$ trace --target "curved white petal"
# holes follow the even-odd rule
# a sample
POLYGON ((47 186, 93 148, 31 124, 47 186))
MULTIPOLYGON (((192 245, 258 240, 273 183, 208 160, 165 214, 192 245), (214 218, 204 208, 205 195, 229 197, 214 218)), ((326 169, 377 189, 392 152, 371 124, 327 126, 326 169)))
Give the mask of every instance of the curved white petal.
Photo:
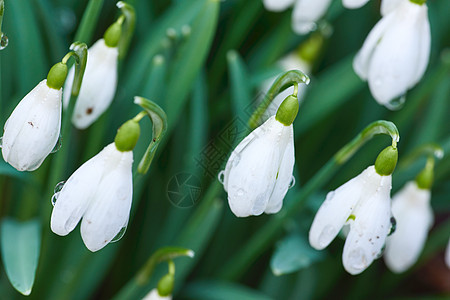
POLYGON ((270 11, 276 11, 276 12, 285 10, 292 5, 295 1, 296 0, 263 0, 263 3, 266 9, 270 11))
POLYGON ((369 0, 342 0, 343 6, 349 9, 355 9, 361 7, 366 4, 369 0))
POLYGON ((397 8, 400 3, 406 1, 410 1, 408 0, 382 0, 381 7, 381 15, 384 16, 393 11, 397 8))
MULTIPOLYGON (((76 102, 72 119, 74 126, 80 129, 84 129, 90 126, 110 105, 114 97, 117 85, 117 75, 118 49, 106 46, 104 40, 100 39, 89 49, 86 68, 82 84, 78 98, 76 102)), ((66 82, 64 97, 64 103, 68 103, 70 96, 70 91, 73 79, 73 67, 69 72, 66 82)))
POLYGON ((285 151, 280 158, 279 165, 279 169, 277 173, 276 181, 275 185, 264 212, 270 214, 279 212, 282 206, 284 198, 287 192, 292 179, 295 159, 293 125, 291 124, 290 126, 286 126, 283 128, 282 137, 285 141, 279 143, 282 150, 284 146, 285 151))
POLYGON ((390 202, 391 176, 380 176, 374 172, 370 178, 366 178, 368 184, 372 186, 372 190, 364 188, 364 196, 358 203, 354 211, 355 219, 350 225, 350 230, 345 243, 343 253, 343 264, 346 271, 353 275, 359 274, 363 271, 379 256, 391 227, 390 219, 391 215, 390 202))
POLYGON ((292 26, 295 33, 301 34, 305 34, 311 31, 316 27, 315 22, 319 20, 326 12, 332 0, 297 0, 294 6, 292 17, 292 26))
POLYGON ((126 224, 130 213, 132 198, 132 173, 131 168, 133 160, 132 152, 119 152, 113 143, 108 146, 110 149, 109 155, 106 159, 102 177, 96 189, 96 191, 83 217, 81 225, 81 236, 87 248, 93 252, 100 250, 114 238, 126 224))
POLYGON ((430 24, 428 18, 428 9, 425 3, 422 6, 416 9, 420 10, 418 13, 417 19, 418 25, 417 24, 418 30, 419 42, 418 49, 419 53, 418 54, 417 69, 414 74, 409 85, 409 88, 411 88, 418 83, 423 76, 427 68, 429 60, 430 55, 431 43, 431 37, 430 24))
POLYGON ((369 167, 360 174, 347 182, 334 191, 329 192, 325 200, 319 209, 314 219, 309 232, 309 241, 312 247, 318 250, 325 249, 337 235, 352 213, 358 202, 365 192, 364 187, 365 179, 372 171, 369 167))
POLYGON ((20 171, 32 171, 38 168, 55 146, 59 137, 61 121, 61 98, 62 90, 57 90, 48 87, 45 80, 43 80, 21 100, 10 116, 5 125, 2 143, 2 153, 4 160, 20 171))
POLYGON ((390 27, 395 18, 394 16, 387 16, 389 17, 382 18, 374 27, 370 32, 365 41, 362 47, 358 52, 355 57, 353 61, 353 66, 354 70, 359 77, 364 80, 367 80, 368 76, 370 61, 372 57, 374 51, 377 46, 381 40, 383 35, 390 27))
POLYGON ((254 138, 243 147, 240 152, 236 152, 234 158, 231 163, 233 165, 228 165, 225 174, 227 178, 227 189, 230 208, 235 215, 239 217, 245 217, 251 215, 258 215, 263 213, 266 207, 275 185, 276 176, 279 169, 280 158, 286 149, 280 144, 284 141, 282 132, 285 126, 280 123, 273 116, 260 126, 258 131, 255 130, 254 138))
POLYGON ((141 300, 172 300, 172 296, 160 296, 156 288, 154 289, 153 289, 141 300))
POLYGON ((85 212, 93 198, 96 192, 97 187, 101 179, 103 173, 105 162, 105 149, 98 154, 86 162, 71 175, 60 192, 52 212, 51 221, 51 228, 53 232, 59 235, 64 236, 71 232, 76 226, 85 212))
POLYGON ((417 260, 424 246, 428 233, 433 221, 433 215, 430 203, 430 199, 431 195, 429 190, 420 189, 415 182, 408 182, 402 190, 397 193, 393 198, 392 209, 392 213, 396 220, 396 231, 386 239, 386 248, 384 254, 384 260, 391 271, 398 273, 403 272, 413 265, 417 260))

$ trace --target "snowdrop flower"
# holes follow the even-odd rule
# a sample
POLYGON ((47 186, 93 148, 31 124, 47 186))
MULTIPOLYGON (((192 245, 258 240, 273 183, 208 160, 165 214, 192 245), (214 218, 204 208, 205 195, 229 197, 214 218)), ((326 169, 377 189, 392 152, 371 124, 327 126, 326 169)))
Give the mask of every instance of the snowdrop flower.
MULTIPOLYGON (((77 129, 84 129, 88 127, 99 118, 102 113, 109 107, 114 97, 117 86, 118 48, 118 44, 121 30, 120 25, 116 21, 105 33, 104 38, 97 41, 88 51, 88 56, 87 63, 81 87, 74 109, 72 118, 72 122, 77 129)), ((74 68, 70 68, 63 97, 64 106, 66 109, 69 103, 74 74, 74 68)))
POLYGON ((228 195, 228 202, 233 213, 238 217, 246 217, 252 215, 259 215, 264 212, 269 214, 276 213, 281 209, 284 197, 290 185, 292 178, 294 159, 293 122, 298 111, 298 98, 291 95, 282 103, 275 116, 270 117, 267 121, 253 131, 235 148, 227 162, 225 170, 219 174, 219 178, 223 177, 224 188, 228 195))
POLYGON ((62 63, 58 63, 49 70, 47 79, 42 81, 20 101, 6 122, 2 142, 2 153, 4 160, 15 168, 20 171, 32 171, 37 169, 54 148, 57 143, 59 137, 61 124, 61 104, 62 86, 67 74, 67 66, 62 63))
POLYGON ((153 289, 141 300, 172 300, 172 296, 171 295, 167 296, 163 296, 159 295, 157 288, 153 289))
POLYGON ((386 239, 386 248, 384 254, 384 259, 390 270, 396 273, 404 272, 416 262, 422 250, 426 240, 428 232, 433 222, 433 214, 430 203, 431 190, 419 188, 416 182, 411 181, 400 191, 393 197, 392 212, 397 222, 396 232, 386 239))
MULTIPOLYGON (((292 17, 292 29, 298 34, 306 34, 316 28, 316 22, 322 17, 323 17, 332 1, 330 0, 263 0, 264 5, 267 10, 277 12, 286 10, 290 6, 294 5, 292 17)), ((343 0, 343 5, 348 8, 357 8, 368 2, 368 0, 343 0)))
POLYGON ((379 256, 391 227, 390 193, 391 187, 391 176, 397 160, 397 150, 390 146, 381 152, 374 166, 370 166, 359 175, 346 183, 334 191, 328 193, 326 199, 319 209, 312 224, 309 234, 310 245, 317 250, 321 250, 328 246, 345 224, 349 224, 349 230, 344 247, 342 259, 345 270, 353 275, 361 273, 379 256))
POLYGON ((362 47, 355 57, 353 64, 354 70, 363 80, 367 80, 372 94, 376 101, 390 109, 397 108, 391 101, 402 96, 421 79, 427 67, 430 53, 431 36, 426 4, 418 4, 408 0, 403 0, 379 21, 369 34, 362 47))
POLYGON ((107 244, 127 225, 132 201, 132 169, 133 155, 132 151, 119 151, 116 147, 115 143, 111 143, 95 156, 86 162, 71 175, 59 193, 51 217, 51 228, 54 233, 64 236, 71 232, 82 217, 81 226, 81 236, 87 248, 93 252, 100 250, 107 244))

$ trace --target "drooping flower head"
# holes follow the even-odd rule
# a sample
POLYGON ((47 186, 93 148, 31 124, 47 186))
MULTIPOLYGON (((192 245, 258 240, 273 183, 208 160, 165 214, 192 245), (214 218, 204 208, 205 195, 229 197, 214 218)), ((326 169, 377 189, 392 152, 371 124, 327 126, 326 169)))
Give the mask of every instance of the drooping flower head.
POLYGON ((345 270, 353 275, 361 273, 380 255, 386 238, 391 228, 390 194, 391 186, 391 175, 395 167, 397 159, 397 150, 390 146, 379 154, 374 167, 370 166, 359 175, 333 191, 328 193, 326 198, 316 214, 309 233, 309 240, 312 247, 319 250, 326 248, 338 234, 342 227, 347 224, 350 229, 345 242, 342 258, 345 270))
POLYGON ((386 13, 369 34, 354 60, 353 65, 355 71, 363 80, 367 80, 372 94, 376 101, 390 109, 396 108, 392 101, 402 96, 421 79, 428 65, 431 42, 431 37, 426 5, 422 1, 402 0, 399 4, 390 6, 383 6, 386 13))
POLYGON ((293 122, 298 111, 298 100, 296 96, 289 96, 283 102, 277 112, 276 116, 271 117, 247 136, 234 150, 229 158, 225 169, 219 176, 223 175, 223 186, 228 195, 228 202, 233 213, 239 217, 246 217, 252 215, 259 215, 263 213, 276 213, 280 210, 291 181, 294 163, 293 122))
POLYGON ((62 63, 58 63, 49 70, 47 79, 42 81, 20 101, 6 122, 4 128, 4 132, 2 140, 2 153, 4 160, 15 168, 20 171, 34 171, 39 167, 54 148, 57 143, 59 137, 61 124, 61 103, 62 87, 67 74, 67 66, 62 63))

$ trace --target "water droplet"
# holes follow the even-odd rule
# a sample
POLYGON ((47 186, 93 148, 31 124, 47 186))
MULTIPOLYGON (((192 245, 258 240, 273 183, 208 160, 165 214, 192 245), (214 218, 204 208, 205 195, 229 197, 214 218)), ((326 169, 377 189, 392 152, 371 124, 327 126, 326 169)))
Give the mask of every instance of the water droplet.
POLYGON ((245 192, 243 189, 238 189, 236 192, 236 196, 239 197, 240 197, 244 196, 245 192))
POLYGON ((388 234, 389 237, 391 235, 395 232, 396 228, 396 219, 392 216, 391 215, 390 221, 391 225, 390 230, 388 234))
POLYGON ((0 44, 0 50, 1 50, 5 49, 8 45, 9 41, 7 36, 3 33, 1 33, 0 44))
POLYGON ((385 104, 386 107, 391 110, 398 110, 402 108, 405 102, 406 98, 406 94, 403 94, 403 95, 397 98, 392 100, 385 104))
POLYGON ((295 186, 296 181, 294 175, 293 177, 292 175, 291 180, 289 184, 288 189, 290 189, 295 186))
POLYGON ((223 170, 219 172, 218 177, 219 182, 220 182, 223 186, 224 182, 225 171, 223 170))
POLYGON ((327 225, 320 234, 318 240, 320 247, 324 248, 333 240, 337 233, 336 229, 332 226, 331 225, 327 225))
POLYGON ((57 200, 59 196, 60 192, 58 192, 54 194, 53 195, 51 199, 52 206, 55 206, 57 200))
POLYGON ((111 241, 110 243, 118 242, 125 234, 125 233, 127 229, 128 221, 127 221, 126 225, 120 229, 120 230, 116 235, 111 241))
POLYGON ((350 267, 358 271, 363 270, 368 266, 368 261, 365 254, 363 248, 359 247, 350 252, 348 256, 348 263, 350 267))
POLYGON ((61 181, 56 185, 54 189, 54 193, 51 199, 51 202, 54 207, 59 196, 60 192, 62 189, 65 183, 65 181, 61 181))
POLYGON ((3 138, 4 137, 0 137, 0 148, 2 148, 3 138))
POLYGON ((56 152, 61 148, 62 144, 62 136, 60 135, 54 147, 51 152, 51 153, 55 153, 56 152))

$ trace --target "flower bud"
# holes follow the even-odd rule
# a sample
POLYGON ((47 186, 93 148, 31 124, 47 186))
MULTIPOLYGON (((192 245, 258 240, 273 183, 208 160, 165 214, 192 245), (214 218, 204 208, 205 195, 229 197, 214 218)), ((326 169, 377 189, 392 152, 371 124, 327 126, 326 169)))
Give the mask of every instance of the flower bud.
POLYGON ((162 277, 158 283, 157 287, 158 293, 159 295, 164 297, 167 296, 171 295, 173 291, 174 283, 175 280, 174 275, 169 273, 162 277))
POLYGON ((375 165, 375 169, 378 174, 383 176, 387 176, 392 174, 396 166, 398 158, 398 149, 391 146, 387 146, 384 150, 380 152, 376 160, 375 165))
POLYGON ((56 64, 50 69, 50 70, 47 76, 47 83, 48 87, 58 90, 62 87, 66 79, 68 73, 68 69, 66 64, 60 62, 56 64))
POLYGON ((121 28, 121 24, 117 22, 115 22, 108 28, 104 34, 104 38, 105 44, 109 47, 113 47, 111 48, 117 47, 118 44, 120 39, 122 29, 121 28))
POLYGON ((417 184, 417 186, 421 189, 430 190, 432 186, 434 178, 433 166, 429 167, 427 163, 427 166, 417 175, 415 180, 417 184))
POLYGON ((283 101, 277 111, 275 119, 284 125, 287 126, 291 125, 295 119, 297 115, 299 107, 298 99, 296 96, 290 95, 283 101))
POLYGON ((116 146, 117 150, 122 151, 120 152, 132 151, 136 145, 140 135, 140 127, 137 121, 131 120, 126 121, 118 130, 114 141, 116 146))

